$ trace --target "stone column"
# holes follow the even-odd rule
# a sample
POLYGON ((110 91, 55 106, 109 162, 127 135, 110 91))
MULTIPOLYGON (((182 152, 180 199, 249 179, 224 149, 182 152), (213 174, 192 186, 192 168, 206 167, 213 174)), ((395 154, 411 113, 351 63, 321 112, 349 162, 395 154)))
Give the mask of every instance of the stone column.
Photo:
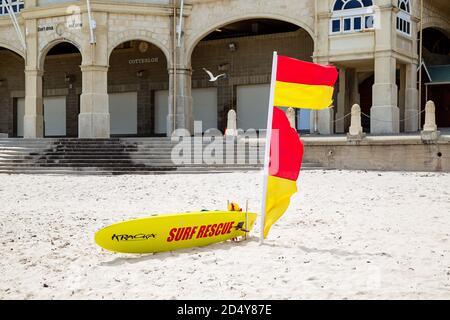
MULTIPOLYGON (((400 84, 399 82, 400 87, 398 93, 398 97, 399 117, 402 119, 406 118, 405 117, 405 106, 406 100, 405 102, 406 95, 405 97, 406 89, 406 68, 404 64, 401 64, 400 67, 400 84)), ((400 132, 404 132, 404 121, 400 121, 399 124, 399 128, 400 132)))
POLYGON ((27 53, 25 71, 25 104, 24 127, 24 138, 40 138, 44 137, 43 99, 43 84, 42 80, 43 72, 41 69, 38 58, 39 46, 38 46, 37 23, 36 19, 25 20, 27 33, 25 34, 27 47, 27 53))
POLYGON ((178 68, 174 76, 174 71, 171 67, 169 70, 169 111, 167 119, 167 135, 170 137, 175 129, 187 129, 192 135, 194 130, 193 126, 194 122, 193 109, 193 103, 191 91, 191 84, 192 70, 189 68, 178 68), (176 109, 174 113, 174 81, 176 78, 176 109), (175 128, 174 125, 174 119, 175 121, 175 128))
POLYGON ((82 17, 83 24, 82 33, 83 40, 82 51, 83 61, 81 66, 82 76, 82 92, 80 100, 79 128, 78 132, 79 138, 110 138, 110 125, 109 100, 107 88, 108 66, 108 34, 107 32, 108 14, 100 12, 94 12, 93 17, 97 26, 95 30, 96 44, 90 44, 90 38, 89 23, 87 13, 83 12, 82 17))
POLYGON ((344 133, 345 131, 345 123, 344 119, 342 119, 345 114, 346 104, 347 100, 346 87, 347 78, 346 73, 346 69, 340 67, 339 72, 338 88, 337 105, 337 109, 336 118, 341 120, 336 122, 336 132, 339 133, 344 133))
POLYGON ((395 134, 399 133, 399 109, 397 105, 396 65, 396 58, 388 54, 383 54, 377 54, 375 58, 375 81, 372 89, 373 95, 372 105, 370 117, 371 125, 371 133, 378 134, 395 134))
MULTIPOLYGON (((315 119, 313 118, 317 116, 317 132, 320 134, 334 134, 334 112, 335 112, 334 108, 328 108, 311 112, 311 120, 314 124, 315 119)), ((314 57, 314 62, 320 64, 325 65, 329 65, 329 61, 325 58, 314 57)), ((310 130, 315 130, 312 126, 310 130)))
POLYGON ((359 83, 358 73, 356 69, 352 69, 350 80, 351 80, 350 93, 350 101, 349 105, 354 104, 352 105, 356 104, 360 105, 359 83))
POLYGON ((43 113, 42 80, 43 72, 33 67, 25 67, 25 104, 24 127, 24 138, 40 138, 44 137, 44 122, 43 113))
POLYGON ((406 79, 405 88, 406 92, 405 93, 405 132, 416 132, 419 130, 418 123, 419 104, 418 101, 417 76, 417 64, 407 64, 405 70, 405 81, 406 79))
POLYGON ((325 109, 317 110, 318 119, 317 128, 319 134, 333 134, 334 132, 333 128, 334 126, 334 108, 329 108, 325 109))
POLYGON ((80 103, 79 126, 79 138, 110 138, 110 125, 109 100, 107 90, 107 78, 108 66, 100 65, 81 65, 82 75, 82 93, 80 103))

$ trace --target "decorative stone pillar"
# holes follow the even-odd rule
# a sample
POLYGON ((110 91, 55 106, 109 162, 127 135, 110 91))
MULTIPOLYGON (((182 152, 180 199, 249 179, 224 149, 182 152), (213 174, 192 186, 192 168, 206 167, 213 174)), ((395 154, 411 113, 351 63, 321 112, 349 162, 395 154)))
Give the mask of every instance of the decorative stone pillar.
POLYGON ((423 131, 437 131, 437 127, 435 117, 435 106, 434 102, 430 100, 426 103, 425 110, 425 122, 424 126, 423 131))
POLYGON ((176 70, 176 75, 174 75, 174 71, 171 67, 169 70, 169 110, 167 120, 167 135, 171 136, 175 129, 185 129, 193 135, 194 131, 193 101, 191 91, 191 84, 192 70, 187 68, 181 69, 182 68, 176 70), (174 111, 174 81, 176 78, 176 107, 174 111))
POLYGON ((399 133, 399 109, 397 105, 396 65, 396 60, 394 56, 382 54, 375 57, 375 81, 372 89, 373 93, 372 107, 370 117, 371 133, 380 134, 395 134, 399 133))
POLYGON ((226 136, 237 136, 237 118, 236 111, 232 109, 228 112, 227 121, 227 125, 225 133, 226 136))
POLYGON ((417 77, 417 64, 407 64, 405 70, 405 85, 406 89, 405 96, 405 132, 417 132, 419 129, 418 123, 419 105, 418 100, 417 77))
POLYGON ((34 68, 25 67, 25 104, 24 127, 24 138, 40 138, 44 137, 44 125, 43 108, 42 85, 42 80, 43 72, 34 68))
POLYGON ((438 139, 440 134, 441 133, 437 131, 437 128, 435 116, 435 106, 434 102, 430 100, 426 103, 425 110, 425 122, 423 130, 421 133, 421 137, 423 141, 434 141, 438 139))
POLYGON ((365 136, 364 132, 363 134, 363 129, 361 125, 361 109, 359 105, 358 104, 354 104, 351 111, 351 122, 349 130, 347 137, 348 140, 362 140, 365 136))
POLYGON ((82 77, 82 91, 80 103, 79 126, 79 138, 110 138, 110 125, 109 100, 107 90, 107 78, 108 66, 96 65, 81 65, 82 77))
POLYGON ((296 129, 296 121, 295 110, 291 107, 289 107, 286 111, 286 115, 289 121, 290 125, 293 129, 296 129))

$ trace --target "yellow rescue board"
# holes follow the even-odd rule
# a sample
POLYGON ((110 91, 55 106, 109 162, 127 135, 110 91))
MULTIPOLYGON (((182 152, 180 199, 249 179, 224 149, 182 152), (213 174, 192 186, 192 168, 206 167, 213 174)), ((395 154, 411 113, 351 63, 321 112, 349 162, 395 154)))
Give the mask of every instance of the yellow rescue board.
POLYGON ((95 235, 95 241, 100 247, 114 252, 127 253, 135 253, 139 254, 161 252, 193 247, 205 246, 237 237, 246 235, 244 230, 250 231, 257 217, 256 213, 249 213, 234 211, 204 211, 202 212, 193 212, 159 215, 117 223, 100 230, 95 235), (246 224, 246 219, 248 222, 248 227, 246 224))

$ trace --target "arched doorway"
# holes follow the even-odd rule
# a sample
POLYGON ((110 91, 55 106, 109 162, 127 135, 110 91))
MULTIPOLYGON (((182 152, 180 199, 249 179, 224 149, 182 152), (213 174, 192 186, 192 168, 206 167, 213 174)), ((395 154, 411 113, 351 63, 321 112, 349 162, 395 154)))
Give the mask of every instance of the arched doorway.
POLYGON ((82 75, 80 67, 82 63, 82 56, 79 50, 74 44, 67 42, 59 42, 49 48, 43 58, 42 64, 43 68, 43 104, 44 126, 44 137, 78 137, 78 116, 80 112, 80 97, 82 90, 82 75))
MULTIPOLYGON (((436 122, 438 127, 443 128, 450 128, 450 39, 447 34, 439 29, 430 27, 423 30, 423 58, 426 65, 426 69, 422 77, 423 81, 421 106, 423 110, 427 100, 431 100, 435 102, 436 108, 436 122)), ((422 126, 425 120, 423 115, 422 120, 422 126)))
MULTIPOLYGON (((225 130, 228 110, 233 109, 237 111, 237 127, 246 130, 252 128, 257 130, 266 128, 273 51, 302 60, 312 61, 314 46, 313 40, 309 34, 299 26, 291 23, 274 19, 259 18, 238 21, 215 28, 197 43, 192 53, 191 62, 193 72, 192 79, 192 90, 194 119, 203 123, 203 131, 212 128, 217 128, 223 132, 225 130), (225 74, 215 81, 210 81, 209 72, 215 75, 225 74)), ((309 110, 302 109, 298 112, 300 129, 309 130, 309 110)))
POLYGON ((6 134, 10 137, 23 137, 23 123, 24 109, 17 106, 19 101, 25 94, 25 73, 24 75, 25 62, 24 58, 17 53, 9 49, 0 46, 0 134, 6 134))
POLYGON ((108 84, 109 106, 111 122, 111 136, 134 136, 145 137, 159 135, 165 135, 168 105, 169 85, 169 77, 167 67, 167 60, 163 50, 149 42, 140 40, 132 40, 124 42, 113 49, 109 59, 108 84))

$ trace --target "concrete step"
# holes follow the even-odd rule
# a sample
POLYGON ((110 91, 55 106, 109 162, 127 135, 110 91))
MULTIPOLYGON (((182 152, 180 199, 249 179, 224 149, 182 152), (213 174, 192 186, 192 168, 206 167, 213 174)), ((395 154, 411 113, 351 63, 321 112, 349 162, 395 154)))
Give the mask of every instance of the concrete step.
MULTIPOLYGON (((139 172, 127 171, 79 171, 63 170, 59 171, 47 170, 24 170, 19 172, 17 171, 4 171, 0 170, 0 174, 22 174, 51 175, 63 175, 86 176, 103 176, 126 175, 152 175, 175 174, 213 174, 228 173, 229 171, 218 170, 200 171, 195 170, 185 171, 143 171, 139 172)), ((246 172, 249 170, 241 170, 237 169, 232 172, 246 172)))
MULTIPOLYGON (((176 143, 167 138, 131 138, 93 139, 53 138, 51 139, 0 139, 0 173, 30 173, 53 174, 93 174, 97 175, 134 174, 177 173, 211 173, 261 170, 262 164, 259 160, 263 158, 264 148, 253 143, 247 144, 235 143, 231 148, 229 144, 223 143, 223 164, 205 164, 204 160, 217 160, 216 156, 204 157, 204 149, 210 143, 210 139, 203 139, 202 147, 194 146, 191 141, 176 143), (192 164, 174 164, 172 160, 172 150, 176 146, 191 150, 191 156, 192 164), (236 153, 233 157, 235 162, 231 164, 227 163, 227 152, 230 148, 236 153), (203 160, 201 164, 193 163, 199 158, 203 160), (240 150, 245 152, 236 152, 240 150)), ((318 168, 316 163, 303 164, 304 170, 318 168)))
POLYGON ((90 171, 101 172, 121 172, 136 173, 147 172, 162 171, 171 172, 175 171, 186 172, 186 171, 193 172, 210 171, 219 170, 225 172, 231 172, 236 170, 253 171, 257 171, 262 169, 260 168, 240 166, 242 167, 183 167, 185 168, 163 166, 128 168, 130 167, 116 167, 112 166, 108 167, 42 167, 0 167, 0 172, 7 173, 27 172, 32 171, 36 171, 69 172, 67 171, 78 172, 90 171))
POLYGON ((23 168, 103 168, 117 168, 119 167, 124 168, 141 170, 145 169, 162 168, 173 168, 171 167, 180 168, 186 167, 195 168, 199 168, 203 167, 210 168, 235 168, 242 167, 255 168, 259 168, 263 165, 243 164, 215 164, 211 165, 203 164, 182 164, 176 165, 172 163, 157 163, 147 164, 125 163, 94 163, 96 164, 88 163, 0 163, 0 168, 4 169, 23 168))
MULTIPOLYGON (((92 175, 105 176, 114 175, 150 175, 173 174, 213 174, 235 172, 244 172, 259 171, 262 169, 235 168, 227 170, 214 168, 203 168, 200 170, 197 168, 193 169, 189 168, 178 169, 169 171, 168 170, 156 171, 113 171, 115 170, 105 171, 91 170, 87 169, 81 171, 64 169, 60 170, 48 169, 43 170, 35 169, 19 169, 5 170, 0 168, 0 174, 16 174, 61 175, 92 175)), ((305 168, 304 171, 313 170, 332 170, 328 168, 313 167, 309 168, 305 168)))

